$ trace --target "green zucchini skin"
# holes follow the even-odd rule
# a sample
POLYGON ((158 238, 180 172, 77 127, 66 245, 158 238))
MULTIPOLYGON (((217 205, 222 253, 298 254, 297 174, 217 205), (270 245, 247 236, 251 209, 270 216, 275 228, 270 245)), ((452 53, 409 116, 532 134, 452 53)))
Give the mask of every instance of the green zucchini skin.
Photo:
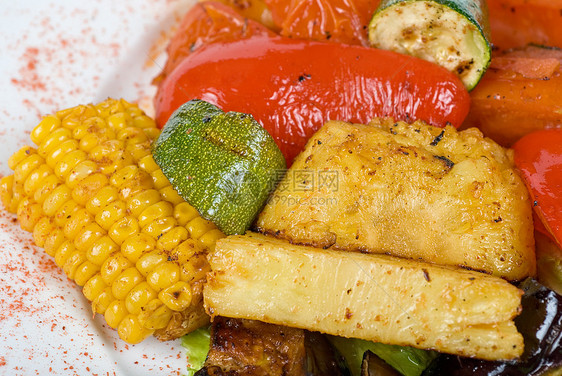
POLYGON ((226 113, 214 105, 201 100, 191 100, 175 111, 152 146, 154 159, 179 194, 190 204, 199 211, 201 216, 213 222, 227 235, 244 233, 250 226, 279 179, 279 174, 286 169, 285 159, 269 133, 249 115, 235 112, 226 113))
MULTIPOLYGON (((399 5, 408 6, 418 1, 422 1, 441 6, 445 9, 448 9, 458 14, 465 19, 477 29, 482 38, 484 49, 482 56, 475 57, 482 60, 478 73, 475 77, 468 79, 463 79, 462 74, 454 69, 449 69, 458 75, 465 84, 468 90, 474 88, 481 78, 490 64, 492 47, 487 5, 486 0, 382 0, 373 17, 369 27, 369 37, 372 43, 373 39, 371 35, 380 15, 391 8, 399 5)), ((409 54, 417 56, 414 52, 409 54)), ((400 19, 395 21, 400 24, 400 19)))

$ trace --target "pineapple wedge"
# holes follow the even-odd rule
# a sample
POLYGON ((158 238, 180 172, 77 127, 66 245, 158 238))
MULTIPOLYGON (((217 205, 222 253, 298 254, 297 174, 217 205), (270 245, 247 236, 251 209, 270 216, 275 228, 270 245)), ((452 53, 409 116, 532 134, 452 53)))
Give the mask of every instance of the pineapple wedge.
POLYGON ((248 232, 246 236, 232 236, 218 241, 215 249, 208 257, 213 271, 208 274, 208 282, 204 288, 204 304, 209 315, 251 319, 341 336, 358 338, 391 344, 404 345, 490 360, 504 360, 517 358, 523 351, 523 340, 512 320, 520 311, 522 291, 500 278, 462 269, 456 269, 383 255, 375 255, 319 249, 307 246, 292 245, 286 241, 248 232))
POLYGON ((535 273, 535 261, 531 203, 528 192, 513 163, 513 152, 503 148, 474 129, 458 132, 452 127, 438 128, 419 122, 411 124, 384 119, 375 119, 369 125, 353 124, 333 121, 325 124, 309 141, 273 194, 257 221, 257 230, 296 243, 343 250, 382 253, 445 265, 461 266, 482 271, 511 280, 520 280, 535 273))

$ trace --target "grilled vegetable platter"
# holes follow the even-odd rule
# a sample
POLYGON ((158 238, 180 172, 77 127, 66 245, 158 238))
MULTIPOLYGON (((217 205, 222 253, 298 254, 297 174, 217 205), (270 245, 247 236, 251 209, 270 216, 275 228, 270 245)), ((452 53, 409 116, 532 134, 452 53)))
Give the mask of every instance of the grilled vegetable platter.
POLYGON ((7 64, 2 65, 6 89, 1 93, 5 119, 0 156, 1 245, 0 306, 0 374, 96 374, 259 375, 556 375, 562 373, 562 89, 562 53, 559 29, 562 5, 561 1, 467 0, 318 1, 230 0, 139 2, 134 6, 101 1, 82 9, 62 0, 49 5, 34 0, 6 7, 2 27, 7 64))

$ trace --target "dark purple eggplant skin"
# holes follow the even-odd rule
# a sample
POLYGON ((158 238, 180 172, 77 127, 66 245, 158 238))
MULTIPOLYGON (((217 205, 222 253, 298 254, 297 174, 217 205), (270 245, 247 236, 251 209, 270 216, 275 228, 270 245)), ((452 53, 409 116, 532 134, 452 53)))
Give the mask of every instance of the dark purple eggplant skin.
POLYGON ((402 375, 391 366, 382 359, 375 354, 370 351, 366 351, 364 355, 361 370, 361 376, 399 376, 402 375))
POLYGON ((305 331, 305 346, 306 350, 305 365, 305 372, 306 376, 351 376, 351 374, 347 367, 344 359, 332 344, 328 340, 325 335, 317 332, 313 332, 305 331))
POLYGON ((518 285, 525 293, 522 298, 522 312, 514 321, 519 331, 524 336, 525 350, 520 360, 516 362, 496 362, 486 361, 449 355, 440 355, 425 372, 424 376, 448 375, 455 376, 536 376, 562 367, 562 296, 533 280, 528 278, 518 285))

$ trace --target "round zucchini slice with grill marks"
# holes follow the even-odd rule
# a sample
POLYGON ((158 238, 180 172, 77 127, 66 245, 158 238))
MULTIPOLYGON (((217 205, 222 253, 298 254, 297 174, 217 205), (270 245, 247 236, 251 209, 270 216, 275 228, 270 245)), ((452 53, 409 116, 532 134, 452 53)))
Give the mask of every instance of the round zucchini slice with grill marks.
POLYGON ((477 84, 489 65, 491 57, 491 48, 487 8, 485 0, 383 0, 374 15, 369 26, 369 39, 372 46, 418 57, 436 63, 457 74, 469 91, 477 84))

